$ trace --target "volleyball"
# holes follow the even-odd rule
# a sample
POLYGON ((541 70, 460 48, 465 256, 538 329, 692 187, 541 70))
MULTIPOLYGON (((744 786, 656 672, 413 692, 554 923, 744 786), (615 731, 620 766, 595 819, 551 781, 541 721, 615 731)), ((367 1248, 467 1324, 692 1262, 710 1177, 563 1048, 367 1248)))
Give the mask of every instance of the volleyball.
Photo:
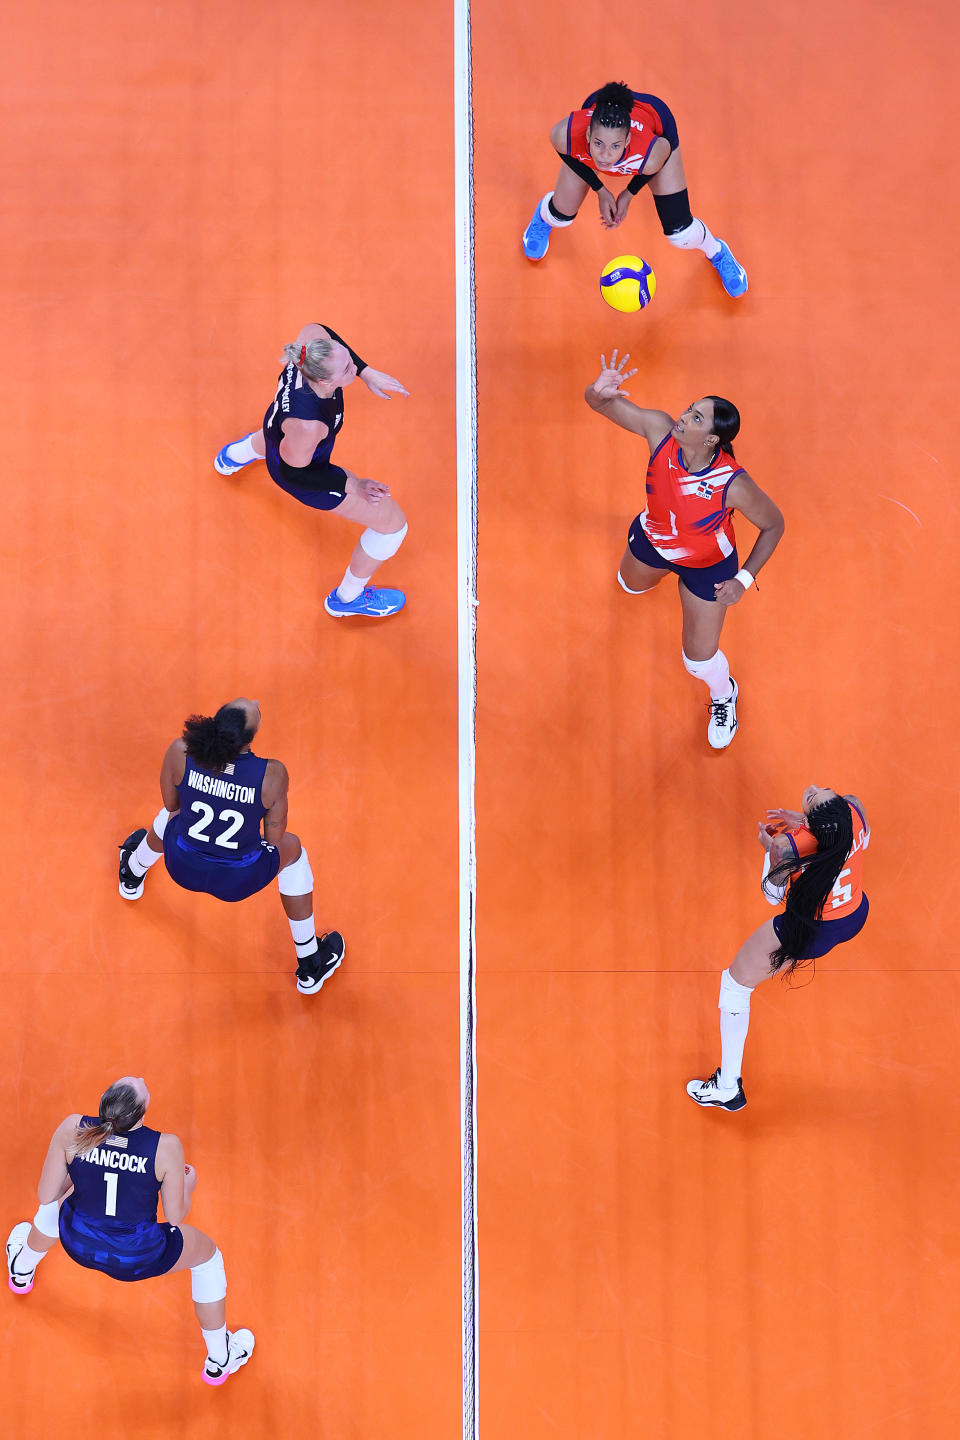
POLYGON ((611 260, 604 268, 600 280, 601 295, 608 305, 621 312, 634 312, 647 306, 655 294, 656 278, 650 266, 638 256, 624 255, 611 260))

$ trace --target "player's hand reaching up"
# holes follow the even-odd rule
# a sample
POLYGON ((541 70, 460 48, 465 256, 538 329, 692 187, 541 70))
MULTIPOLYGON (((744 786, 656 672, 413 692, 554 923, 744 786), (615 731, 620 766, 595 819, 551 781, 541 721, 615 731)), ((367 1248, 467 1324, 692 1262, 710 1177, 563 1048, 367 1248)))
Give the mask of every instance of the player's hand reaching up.
POLYGON ((621 388, 624 382, 637 373, 637 368, 627 371, 625 369, 630 357, 628 353, 618 360, 618 352, 615 348, 608 366, 605 355, 601 355, 601 372, 592 387, 597 398, 611 398, 616 395, 627 397, 629 393, 621 388))
POLYGON ((382 398, 387 398, 394 393, 407 397, 409 392, 405 389, 400 381, 384 372, 376 370, 368 365, 358 376, 372 393, 382 398))
POLYGON ((767 822, 782 827, 794 828, 806 824, 805 818, 802 813, 782 808, 767 810, 767 822))

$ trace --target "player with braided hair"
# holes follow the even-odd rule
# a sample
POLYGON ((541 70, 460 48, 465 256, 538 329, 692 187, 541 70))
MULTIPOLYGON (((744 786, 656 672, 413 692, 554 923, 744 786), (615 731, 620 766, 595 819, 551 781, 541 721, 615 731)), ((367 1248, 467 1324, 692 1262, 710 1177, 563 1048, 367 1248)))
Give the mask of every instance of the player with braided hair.
POLYGON ((539 260, 546 255, 552 229, 567 227, 573 222, 590 188, 597 193, 602 226, 610 230, 622 224, 632 200, 644 185, 649 184, 664 234, 670 243, 680 249, 702 251, 716 270, 728 295, 741 297, 748 288, 747 274, 724 241, 712 235, 702 220, 692 216, 675 118, 664 102, 654 95, 632 91, 626 84, 610 82, 587 97, 582 107, 554 125, 549 139, 563 162, 554 190, 546 194, 538 204, 523 235, 523 250, 528 259, 539 260), (615 197, 601 177, 613 175, 628 177, 627 186, 615 197))
POLYGON ((687 1092, 698 1105, 736 1111, 746 1106, 740 1070, 749 1021, 750 996, 758 984, 776 974, 789 975, 857 935, 866 923, 869 907, 861 882, 862 858, 871 836, 863 805, 854 795, 840 796, 833 790, 811 784, 802 794, 802 811, 768 810, 766 822, 759 824, 758 839, 765 852, 761 883, 765 897, 773 906, 785 901, 785 910, 756 930, 743 945, 729 968, 722 972, 720 990, 721 1064, 710 1078, 688 1082, 687 1092))
POLYGON ((328 326, 312 323, 303 327, 294 342, 284 347, 285 367, 279 378, 275 398, 265 416, 262 428, 221 448, 213 462, 219 474, 234 475, 254 461, 264 459, 273 482, 303 504, 315 509, 336 512, 340 517, 364 526, 342 581, 324 600, 325 611, 335 618, 358 615, 381 618, 397 613, 406 603, 401 590, 374 588, 368 583, 381 563, 397 553, 408 529, 404 514, 387 486, 331 463, 332 450, 344 419, 343 390, 359 376, 373 394, 387 399, 390 394, 409 394, 396 378, 372 368, 328 326))

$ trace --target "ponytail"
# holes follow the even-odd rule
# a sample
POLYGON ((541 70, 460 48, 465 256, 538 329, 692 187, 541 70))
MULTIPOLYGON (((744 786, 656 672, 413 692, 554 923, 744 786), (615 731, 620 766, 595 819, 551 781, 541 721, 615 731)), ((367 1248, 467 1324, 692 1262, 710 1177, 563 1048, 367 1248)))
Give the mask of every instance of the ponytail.
POLYGON ((634 101, 633 93, 625 83, 609 82, 597 92, 590 123, 599 127, 629 132, 634 101))
POLYGON ((786 909, 780 920, 779 948, 771 954, 771 969, 792 971, 803 962, 799 958, 815 936, 817 925, 822 919, 824 905, 852 849, 853 835, 849 803, 837 795, 810 810, 806 823, 817 842, 817 851, 798 860, 792 855, 769 870, 768 883, 781 886, 790 881, 786 897, 786 909))
POLYGON ((76 1156, 82 1156, 114 1134, 124 1134, 139 1124, 145 1112, 145 1105, 131 1085, 118 1083, 108 1088, 101 1096, 97 1122, 78 1125, 73 1143, 76 1156))
POLYGON ((213 717, 190 715, 185 722, 182 736, 188 756, 199 766, 221 773, 253 739, 256 730, 248 728, 246 713, 240 707, 227 705, 220 708, 213 717))
POLYGON ((284 364, 293 364, 299 369, 306 379, 324 382, 328 379, 330 363, 335 347, 331 340, 320 338, 303 345, 292 343, 284 346, 282 357, 284 364))
POLYGON ((713 402, 713 413, 712 432, 718 436, 718 449, 735 459, 732 443, 739 432, 741 421, 740 414, 736 406, 725 398, 713 395, 703 397, 713 402))

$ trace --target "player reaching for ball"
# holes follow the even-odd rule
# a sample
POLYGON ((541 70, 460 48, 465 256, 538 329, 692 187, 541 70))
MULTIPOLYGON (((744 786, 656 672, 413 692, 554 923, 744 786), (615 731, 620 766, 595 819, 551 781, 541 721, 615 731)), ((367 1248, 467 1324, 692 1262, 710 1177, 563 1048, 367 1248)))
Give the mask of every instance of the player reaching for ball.
POLYGON ((698 1105, 736 1111, 746 1105, 741 1073, 752 991, 772 975, 789 975, 857 935, 866 923, 869 907, 861 882, 863 852, 870 842, 870 831, 863 806, 856 797, 811 784, 802 794, 802 811, 768 810, 766 822, 759 825, 758 838, 765 852, 761 882, 765 897, 773 906, 785 901, 785 910, 756 930, 741 948, 731 965, 721 973, 720 996, 721 1065, 707 1080, 690 1080, 686 1091, 698 1105))
POLYGON ((194 1307, 207 1349, 202 1378, 208 1385, 219 1386, 251 1359, 255 1341, 249 1329, 227 1331, 225 1315, 226 1279, 223 1257, 212 1238, 182 1221, 189 1211, 197 1176, 193 1167, 185 1164, 183 1146, 176 1135, 150 1129, 142 1122, 151 1097, 142 1077, 123 1077, 103 1092, 96 1117, 73 1113, 53 1133, 38 1184, 39 1207, 32 1223, 24 1220, 13 1227, 6 1245, 9 1289, 21 1297, 31 1293, 38 1265, 58 1240, 72 1261, 122 1281, 133 1282, 190 1269, 194 1307), (157 1220, 158 1196, 163 1202, 164 1223, 157 1220))
POLYGON ((316 994, 342 961, 345 950, 342 934, 334 930, 316 937, 313 909, 313 877, 306 850, 296 835, 287 830, 288 773, 281 761, 255 756, 250 747, 262 721, 258 702, 240 698, 221 707, 213 717, 189 716, 181 737, 170 744, 163 759, 160 780, 163 805, 148 831, 138 828, 120 845, 119 894, 132 901, 142 896, 147 871, 163 857, 173 882, 188 890, 204 892, 226 902, 239 902, 258 892, 276 878, 297 955, 297 989, 304 994, 316 994))
POLYGON ((657 96, 632 91, 626 84, 610 82, 586 98, 582 106, 552 128, 549 139, 563 162, 554 189, 541 199, 523 235, 523 250, 528 259, 539 260, 546 256, 552 229, 572 225, 589 188, 597 192, 602 226, 610 230, 622 224, 634 195, 649 182, 664 235, 673 246, 685 250, 701 250, 716 270, 729 296, 741 297, 748 288, 747 274, 724 241, 714 236, 691 212, 675 117, 657 96), (626 186, 616 198, 600 177, 613 175, 630 177, 626 186))
POLYGON ((726 612, 750 587, 783 536, 784 521, 780 510, 735 460, 732 443, 741 425, 736 406, 719 396, 706 396, 689 406, 676 422, 665 412, 641 408, 629 400, 621 385, 637 371, 624 372, 630 355, 618 360, 615 349, 609 366, 601 356, 601 373, 584 395, 591 408, 620 427, 645 438, 651 453, 646 475, 646 508, 633 520, 617 579, 631 596, 652 590, 669 572, 678 575, 682 615, 682 657, 687 672, 707 684, 710 694, 708 741, 713 749, 726 749, 736 733, 738 688, 719 643, 726 612), (732 511, 739 510, 760 532, 742 568, 738 562, 732 511))
POLYGON ((261 429, 223 447, 214 459, 215 468, 223 475, 233 475, 255 460, 265 459, 270 477, 282 489, 310 508, 335 512, 341 517, 364 527, 340 585, 325 598, 324 609, 335 618, 361 615, 381 618, 397 613, 406 603, 401 590, 375 588, 368 584, 380 564, 397 553, 408 529, 405 517, 386 485, 332 464, 331 456, 344 416, 343 390, 359 376, 373 393, 386 399, 391 394, 408 395, 400 381, 367 365, 330 327, 312 323, 302 328, 295 342, 284 347, 285 367, 279 378, 276 394, 261 429))

